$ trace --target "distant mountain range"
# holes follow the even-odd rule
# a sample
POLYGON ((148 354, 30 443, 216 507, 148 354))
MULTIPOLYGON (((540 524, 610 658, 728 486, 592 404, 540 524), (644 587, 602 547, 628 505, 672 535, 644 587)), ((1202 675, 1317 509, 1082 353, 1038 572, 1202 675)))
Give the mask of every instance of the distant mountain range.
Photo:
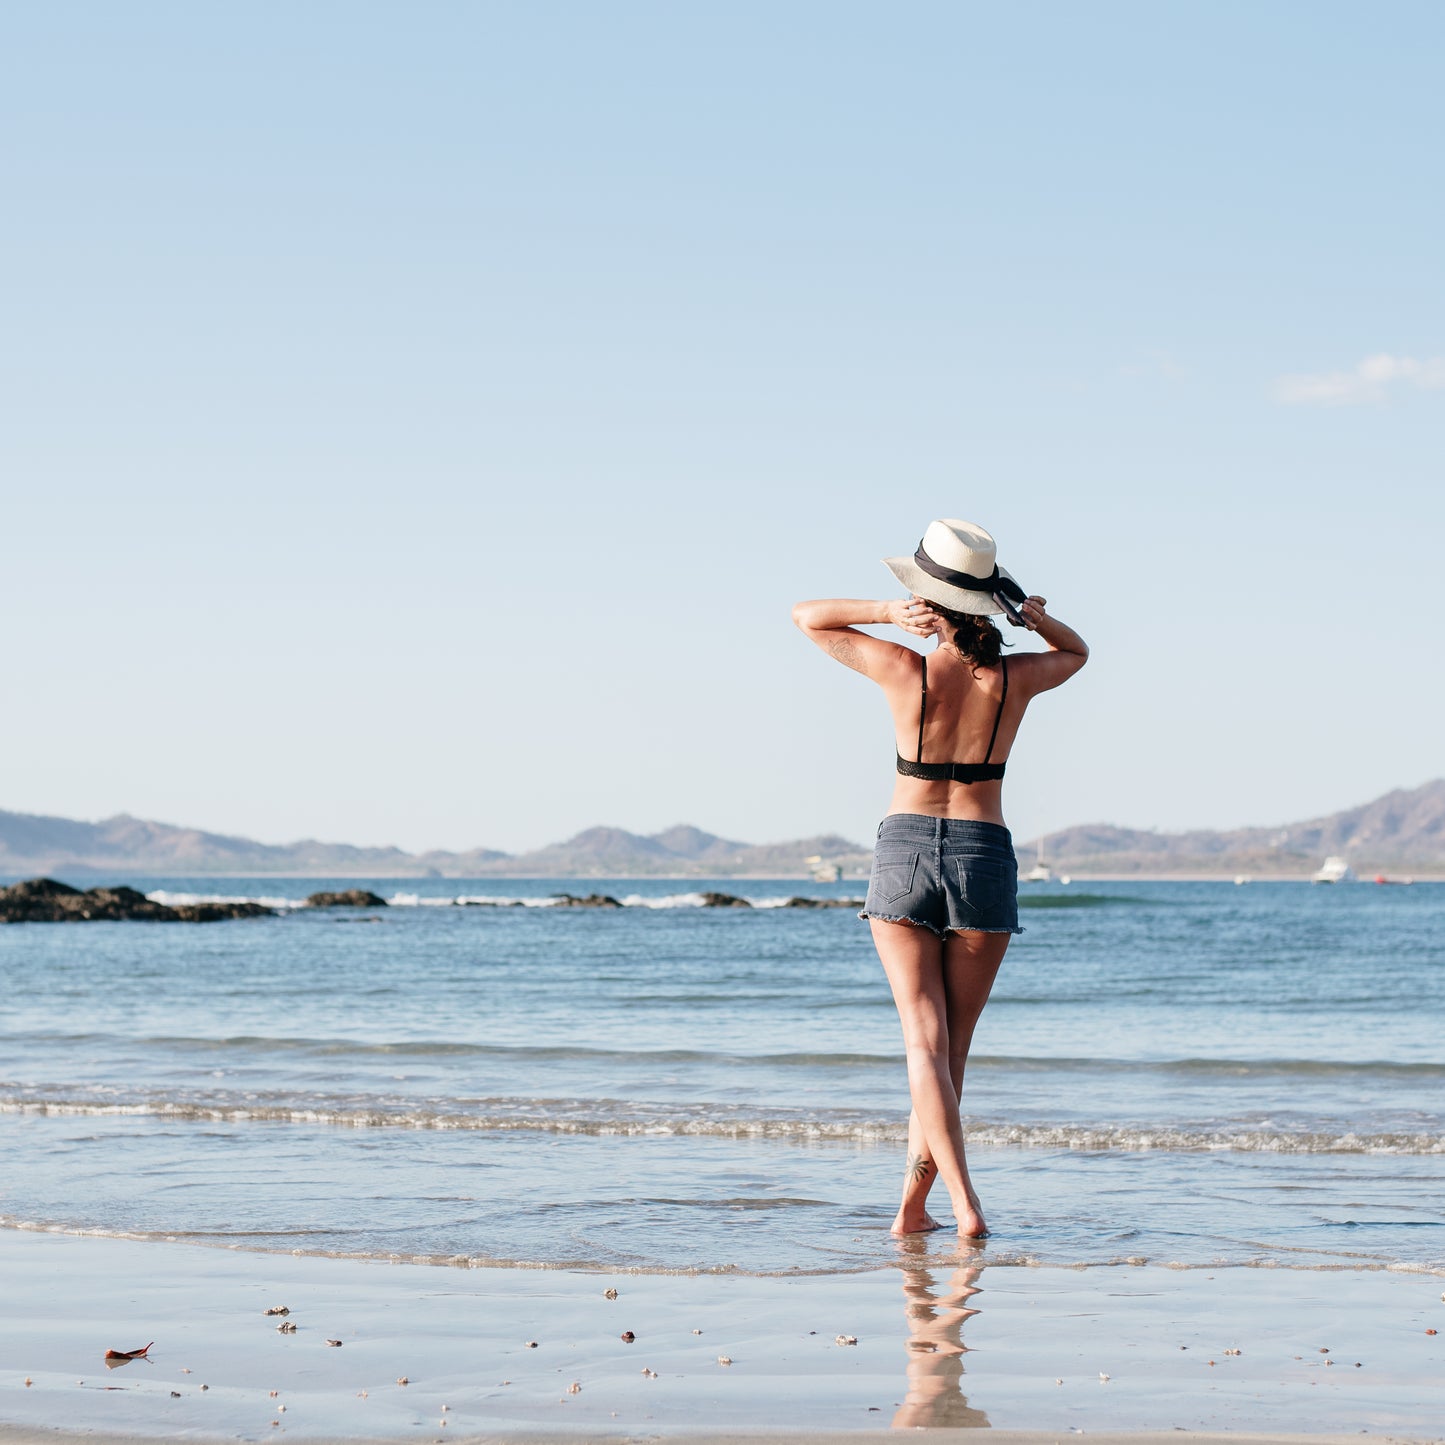
MULTIPOLYGON (((1324 817, 1283 826, 1222 831, 1154 832, 1103 825, 1081 825, 1050 834, 1044 841, 1047 860, 1057 871, 1127 874, 1297 874, 1314 872, 1327 854, 1344 856, 1358 872, 1445 872, 1445 779, 1437 779, 1414 789, 1393 791, 1371 802, 1324 817)), ((1019 850, 1027 862, 1038 840, 1019 850)))
POLYGON ((595 826, 563 842, 518 855, 481 847, 463 852, 433 851, 414 855, 395 848, 370 848, 308 840, 281 846, 119 815, 97 823, 0 811, 0 876, 145 873, 179 875, 296 875, 310 877, 614 877, 636 875, 715 877, 767 875, 794 878, 808 876, 822 860, 854 874, 869 867, 870 851, 835 834, 769 845, 752 845, 728 840, 684 824, 653 835, 639 835, 617 828, 595 826))
MULTIPOLYGON (((120 815, 97 823, 0 811, 0 879, 44 874, 297 875, 311 877, 582 877, 667 876, 710 878, 755 876, 806 877, 823 862, 853 876, 868 869, 870 850, 834 834, 762 846, 735 842, 683 824, 649 836, 601 826, 531 852, 513 854, 491 849, 413 854, 394 848, 367 848, 308 840, 280 846, 120 815)), ((1163 833, 1098 824, 1072 827, 1045 838, 1045 858, 1057 870, 1081 874, 1309 874, 1330 854, 1343 855, 1359 872, 1445 872, 1445 783, 1444 778, 1318 819, 1271 828, 1163 833)), ((1031 860, 1038 840, 1020 846, 1025 865, 1031 860)))

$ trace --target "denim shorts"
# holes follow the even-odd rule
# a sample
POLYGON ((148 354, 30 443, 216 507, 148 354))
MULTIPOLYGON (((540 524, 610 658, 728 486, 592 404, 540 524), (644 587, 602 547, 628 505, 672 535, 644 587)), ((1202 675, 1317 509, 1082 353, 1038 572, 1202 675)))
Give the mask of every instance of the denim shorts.
POLYGON ((914 814, 896 814, 887 816, 879 827, 867 897, 860 918, 913 924, 927 928, 942 937, 955 930, 1018 934, 1017 865, 1008 829, 998 824, 914 814))

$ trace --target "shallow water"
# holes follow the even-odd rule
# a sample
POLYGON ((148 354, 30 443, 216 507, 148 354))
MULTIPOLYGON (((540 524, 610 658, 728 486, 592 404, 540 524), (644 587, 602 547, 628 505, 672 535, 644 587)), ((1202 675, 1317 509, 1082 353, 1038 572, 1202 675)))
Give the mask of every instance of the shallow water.
MULTIPOLYGON (((688 887, 714 887, 772 905, 791 894, 857 896, 860 884, 584 880, 369 883, 395 906, 209 924, 14 925, 0 929, 7 1002, 0 1026, 0 1214, 7 1222, 319 1252, 648 1269, 851 1270, 897 1257, 886 1231, 895 1206, 908 1101, 895 1015, 867 933, 849 909, 702 909, 688 887), (556 889, 627 898, 619 911, 544 907, 556 889), (528 901, 527 907, 446 906, 457 897, 528 901)), ((975 1172, 995 1232, 988 1257, 1078 1263, 1139 1257, 1169 1263, 1445 1268, 1445 886, 1129 883, 1026 887, 1022 922, 977 1035, 964 1104, 975 1172)), ((158 892, 298 901, 325 881, 151 879, 139 885, 158 892)))

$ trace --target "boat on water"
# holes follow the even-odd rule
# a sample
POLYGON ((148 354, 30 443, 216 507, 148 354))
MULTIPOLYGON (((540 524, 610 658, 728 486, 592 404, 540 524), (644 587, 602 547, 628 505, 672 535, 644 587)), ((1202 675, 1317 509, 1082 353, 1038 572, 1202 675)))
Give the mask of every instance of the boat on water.
POLYGON ((1045 883, 1053 881, 1053 873, 1045 861, 1044 852, 1044 841, 1041 837, 1038 843, 1037 860, 1034 866, 1023 877, 1021 881, 1031 883, 1045 883))
POLYGON ((1329 855, 1324 861, 1323 865, 1313 876, 1311 882, 1318 884, 1330 884, 1343 882, 1356 881, 1356 876, 1346 859, 1338 855, 1329 855))

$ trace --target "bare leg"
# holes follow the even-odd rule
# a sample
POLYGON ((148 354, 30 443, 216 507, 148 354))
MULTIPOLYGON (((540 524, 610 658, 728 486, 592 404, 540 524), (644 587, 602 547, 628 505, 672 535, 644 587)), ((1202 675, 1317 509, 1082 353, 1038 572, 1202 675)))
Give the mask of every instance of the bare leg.
POLYGON ((903 1205, 894 1224, 894 1233, 915 1232, 933 1225, 923 1203, 934 1178, 942 1178, 952 1201, 961 1238, 973 1238, 987 1232, 979 1201, 968 1176, 958 1106, 967 1056, 974 1029, 1008 945, 1010 934, 954 933, 944 942, 927 930, 871 919, 874 940, 892 989, 903 1032, 914 1112, 910 1122, 910 1150, 903 1205))

